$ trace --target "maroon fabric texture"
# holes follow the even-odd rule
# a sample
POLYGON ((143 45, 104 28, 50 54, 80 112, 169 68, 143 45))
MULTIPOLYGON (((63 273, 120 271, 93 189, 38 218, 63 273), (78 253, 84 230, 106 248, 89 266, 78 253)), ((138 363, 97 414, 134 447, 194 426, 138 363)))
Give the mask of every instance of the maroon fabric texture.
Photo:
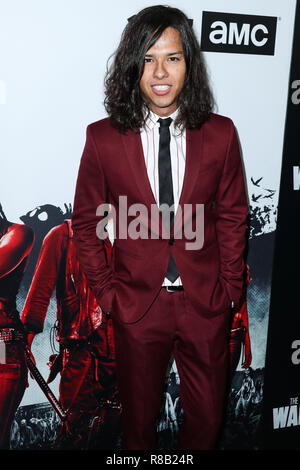
POLYGON ((242 166, 237 136, 232 121, 228 118, 213 114, 200 130, 187 130, 186 168, 180 204, 193 204, 191 223, 195 224, 196 204, 204 204, 204 243, 202 249, 186 250, 186 242, 192 241, 185 238, 181 217, 176 213, 173 230, 174 243, 169 243, 159 216, 157 225, 153 225, 151 234, 150 210, 158 210, 149 183, 139 134, 129 131, 122 136, 111 126, 108 119, 101 120, 88 126, 86 143, 82 157, 78 176, 72 220, 75 242, 80 263, 103 311, 111 311, 125 322, 134 322, 143 316, 157 295, 164 278, 169 258, 172 253, 187 295, 198 310, 209 316, 220 313, 230 305, 232 300, 237 303, 241 295, 243 279, 246 218, 248 211, 242 166), (134 240, 128 237, 124 239, 118 238, 120 228, 124 230, 135 217, 129 216, 121 228, 119 223, 125 209, 119 206, 119 196, 127 195, 127 205, 143 203, 148 210, 148 217, 144 220, 149 237, 134 240), (116 239, 114 243, 111 266, 107 267, 104 244, 97 236, 96 229, 103 217, 96 215, 98 205, 110 202, 116 210, 116 239), (182 239, 176 238, 181 229, 182 239))
POLYGON ((123 448, 133 450, 156 449, 156 426, 165 384, 166 371, 172 351, 177 364, 180 380, 180 399, 184 414, 184 422, 180 428, 178 448, 182 450, 189 449, 197 450, 213 448, 217 437, 222 413, 228 366, 228 332, 230 317, 230 309, 209 319, 198 312, 190 302, 184 292, 170 293, 163 288, 150 308, 148 314, 134 324, 127 324, 115 320, 114 327, 116 342, 116 352, 117 372, 120 396, 123 407, 123 448))

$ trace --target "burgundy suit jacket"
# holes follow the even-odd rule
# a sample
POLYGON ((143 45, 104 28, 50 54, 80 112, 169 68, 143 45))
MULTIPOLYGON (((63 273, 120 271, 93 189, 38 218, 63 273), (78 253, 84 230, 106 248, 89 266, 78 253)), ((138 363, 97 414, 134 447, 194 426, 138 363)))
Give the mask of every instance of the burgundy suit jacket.
POLYGON ((185 292, 189 299, 204 316, 216 315, 228 310, 232 301, 238 302, 242 292, 246 223, 248 208, 238 141, 233 123, 230 119, 216 114, 212 114, 199 130, 186 130, 186 166, 180 202, 181 207, 188 203, 192 207, 191 216, 192 224, 196 222, 196 204, 204 204, 204 242, 201 249, 186 250, 186 242, 193 241, 185 238, 185 232, 182 228, 183 218, 176 214, 172 231, 168 239, 161 220, 152 226, 151 236, 136 239, 118 238, 120 214, 124 216, 128 226, 137 216, 125 216, 124 208, 120 207, 120 196, 127 196, 127 206, 138 203, 144 204, 148 211, 148 217, 141 218, 144 234, 149 235, 151 208, 159 214, 147 175, 140 134, 132 131, 121 134, 111 126, 108 118, 90 124, 87 128, 86 142, 81 161, 77 181, 72 223, 78 256, 83 269, 101 307, 125 322, 135 322, 145 314, 158 294, 165 276, 171 252, 176 263, 185 292), (96 215, 97 206, 108 202, 116 209, 116 238, 114 242, 111 265, 107 265, 103 243, 96 234, 96 227, 102 217, 96 215), (181 232, 183 237, 176 236, 181 232))

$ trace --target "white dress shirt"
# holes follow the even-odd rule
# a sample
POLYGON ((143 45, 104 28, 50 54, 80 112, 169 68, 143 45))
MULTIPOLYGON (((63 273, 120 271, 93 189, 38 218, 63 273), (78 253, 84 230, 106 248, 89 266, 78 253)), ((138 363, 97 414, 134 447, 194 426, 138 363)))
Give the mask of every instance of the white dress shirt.
MULTIPOLYGON (((145 127, 141 129, 141 137, 143 150, 147 172, 153 194, 158 206, 159 206, 159 182, 158 163, 159 141, 159 129, 160 125, 158 122, 159 116, 150 111, 150 114, 146 122, 145 127)), ((178 207, 183 183, 185 169, 186 155, 186 131, 181 131, 173 125, 178 111, 176 110, 174 113, 167 117, 171 117, 172 121, 170 125, 170 146, 171 164, 175 214, 178 207)), ((175 282, 171 283, 166 277, 162 285, 182 285, 180 278, 177 278, 175 282)))

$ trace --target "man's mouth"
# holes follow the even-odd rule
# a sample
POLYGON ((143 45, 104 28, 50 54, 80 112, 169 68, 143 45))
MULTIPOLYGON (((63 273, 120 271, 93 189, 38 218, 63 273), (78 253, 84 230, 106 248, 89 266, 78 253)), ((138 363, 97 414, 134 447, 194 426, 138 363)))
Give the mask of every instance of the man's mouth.
POLYGON ((158 95, 164 95, 168 93, 171 88, 171 86, 169 85, 152 85, 151 87, 154 93, 158 95))

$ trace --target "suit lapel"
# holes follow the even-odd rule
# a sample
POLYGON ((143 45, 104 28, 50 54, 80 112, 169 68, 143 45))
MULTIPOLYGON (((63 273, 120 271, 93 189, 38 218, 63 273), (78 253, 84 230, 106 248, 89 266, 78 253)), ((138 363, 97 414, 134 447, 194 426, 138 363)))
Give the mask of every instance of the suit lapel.
MULTIPOLYGON (((190 198, 192 192, 195 184, 197 183, 198 175, 199 170, 203 153, 203 127, 200 129, 193 129, 195 130, 187 129, 186 132, 186 158, 185 171, 182 190, 179 202, 183 213, 184 206, 190 198)), ((180 212, 177 211, 174 222, 174 232, 176 233, 182 226, 183 221, 180 212)))
POLYGON ((143 220, 143 215, 140 215, 141 220, 148 226, 155 235, 166 237, 166 232, 162 222, 161 213, 160 213, 155 199, 152 190, 148 176, 145 162, 140 134, 136 133, 132 131, 128 131, 126 134, 122 134, 123 143, 131 171, 132 177, 132 184, 136 184, 138 190, 140 194, 140 202, 146 206, 148 215, 147 220, 143 220), (153 216, 151 219, 151 213, 153 216))
POLYGON ((149 208, 152 204, 156 204, 148 177, 143 152, 141 139, 140 134, 136 133, 132 131, 128 131, 126 134, 122 134, 123 143, 131 169, 132 179, 132 184, 136 184, 140 193, 141 201, 145 203, 149 208))

